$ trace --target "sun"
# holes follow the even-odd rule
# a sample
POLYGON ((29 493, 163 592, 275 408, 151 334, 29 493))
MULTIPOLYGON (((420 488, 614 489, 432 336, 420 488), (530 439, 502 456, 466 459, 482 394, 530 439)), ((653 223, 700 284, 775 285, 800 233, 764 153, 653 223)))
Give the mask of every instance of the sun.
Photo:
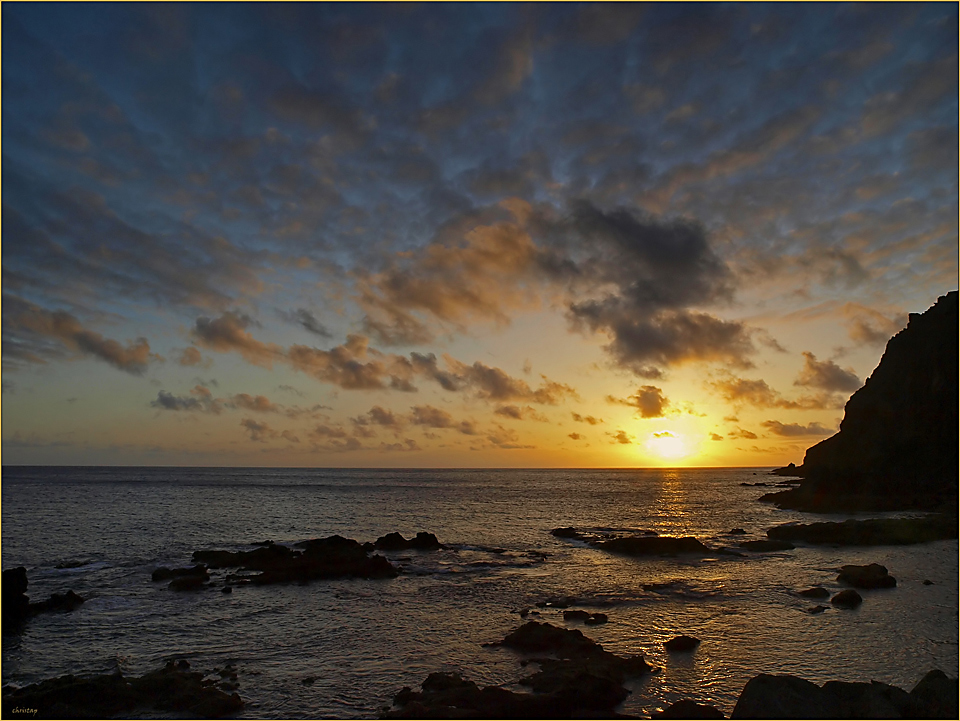
POLYGON ((680 434, 666 430, 652 433, 645 444, 646 448, 659 457, 666 459, 679 459, 689 455, 690 452, 684 436, 680 434))

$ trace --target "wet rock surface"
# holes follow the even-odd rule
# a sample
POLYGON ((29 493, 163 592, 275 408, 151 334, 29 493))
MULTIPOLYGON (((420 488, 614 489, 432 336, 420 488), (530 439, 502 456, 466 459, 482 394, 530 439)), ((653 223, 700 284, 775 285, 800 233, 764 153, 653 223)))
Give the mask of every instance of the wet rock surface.
POLYGON ((187 661, 170 662, 162 668, 139 677, 128 678, 118 674, 83 677, 66 675, 4 693, 2 703, 3 716, 7 718, 22 716, 51 719, 133 717, 136 710, 149 710, 170 712, 190 718, 217 718, 237 713, 245 705, 237 693, 227 693, 215 687, 215 681, 204 679, 204 673, 190 671, 187 661), (27 709, 36 713, 16 713, 17 709, 27 709))
POLYGON ((645 531, 631 535, 619 535, 614 533, 579 530, 572 527, 553 529, 551 535, 583 541, 594 547, 620 554, 635 556, 662 555, 696 555, 707 556, 718 552, 707 547, 694 537, 680 537, 658 536, 655 532, 645 531))
POLYGON ((259 572, 255 575, 232 576, 227 579, 235 585, 250 583, 258 585, 297 582, 343 577, 380 578, 393 578, 399 574, 399 570, 384 557, 377 554, 369 555, 367 549, 355 540, 335 535, 325 538, 313 539, 296 543, 293 548, 277 544, 267 544, 249 551, 224 551, 220 550, 198 551, 193 553, 193 561, 208 565, 211 569, 230 568, 259 572))
POLYGON ((857 607, 862 604, 863 600, 859 593, 851 589, 847 589, 838 593, 831 598, 831 604, 840 608, 852 609, 857 607))
POLYGON ((840 568, 837 581, 857 588, 864 589, 891 588, 897 585, 896 579, 889 575, 887 568, 877 563, 866 565, 845 565, 840 568))
POLYGON ((669 651, 678 652, 684 652, 693 650, 701 643, 700 639, 690 636, 684 635, 680 635, 664 643, 665 648, 669 651))
POLYGON ((797 592, 801 597, 808 598, 822 599, 830 597, 830 592, 821 586, 817 586, 797 592))
POLYGON ((731 715, 733 719, 956 719, 958 711, 958 683, 939 670, 928 672, 911 692, 881 682, 828 682, 820 686, 795 676, 762 674, 750 680, 744 688, 731 715))
POLYGON ((721 719, 725 718, 722 712, 713 705, 700 704, 689 700, 682 700, 672 704, 661 713, 652 714, 652 718, 659 719, 721 719))
POLYGON ((766 532, 769 539, 781 541, 800 541, 813 544, 830 544, 860 546, 879 545, 908 545, 958 537, 958 520, 956 515, 942 514, 930 514, 921 518, 891 519, 852 519, 841 522, 821 522, 810 524, 787 524, 771 528, 766 532))
POLYGON ((398 532, 394 532, 378 538, 373 544, 364 544, 365 547, 372 546, 367 550, 382 550, 386 551, 403 550, 437 550, 445 548, 433 533, 423 532, 418 532, 415 538, 407 540, 398 532))
POLYGON ((30 618, 38 614, 48 612, 72 612, 87 600, 70 589, 63 594, 53 593, 47 600, 31 603, 26 593, 28 586, 28 580, 25 566, 2 571, 2 623, 5 633, 19 633, 30 618))

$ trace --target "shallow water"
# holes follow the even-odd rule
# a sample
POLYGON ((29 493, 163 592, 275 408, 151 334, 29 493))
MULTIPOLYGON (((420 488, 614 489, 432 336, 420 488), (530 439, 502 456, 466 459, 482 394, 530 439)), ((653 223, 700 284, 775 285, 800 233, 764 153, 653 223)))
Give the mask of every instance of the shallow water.
POLYGON ((769 489, 740 486, 740 482, 777 481, 758 469, 629 470, 365 470, 119 468, 5 468, 2 473, 2 567, 27 566, 33 601, 70 588, 90 599, 74 613, 36 616, 21 636, 3 638, 3 683, 24 684, 64 673, 122 671, 136 675, 180 656, 202 671, 234 662, 249 718, 373 718, 403 685, 416 686, 433 670, 456 670, 480 684, 511 684, 528 672, 513 651, 480 645, 499 639, 522 622, 516 612, 554 595, 577 595, 583 608, 608 613, 609 624, 589 627, 563 622, 560 611, 544 608, 539 619, 579 629, 615 653, 643 653, 660 672, 635 681, 621 712, 646 715, 682 697, 713 703, 729 714, 744 683, 759 672, 792 673, 814 681, 875 679, 910 689, 931 667, 958 674, 958 544, 956 540, 905 547, 800 547, 793 551, 702 559, 633 559, 609 554, 548 533, 557 526, 658 531, 662 535, 694 535, 712 548, 757 538, 778 522, 846 519, 785 511, 755 500, 769 489), (266 539, 287 543, 336 533, 365 542, 395 530, 409 537, 421 530, 434 532, 448 550, 387 553, 407 571, 394 580, 343 580, 179 594, 150 581, 150 572, 160 565, 187 565, 194 549, 242 547, 266 539), (865 603, 857 610, 805 614, 813 602, 793 592, 818 583, 836 591, 836 568, 844 563, 882 562, 898 580, 898 588, 863 592, 865 603), (666 654, 662 643, 682 632, 704 640, 693 654, 666 654), (748 536, 727 536, 732 527, 745 528, 748 536), (86 562, 75 569, 54 568, 68 562, 86 562), (670 583, 666 588, 644 590, 643 585, 670 583))

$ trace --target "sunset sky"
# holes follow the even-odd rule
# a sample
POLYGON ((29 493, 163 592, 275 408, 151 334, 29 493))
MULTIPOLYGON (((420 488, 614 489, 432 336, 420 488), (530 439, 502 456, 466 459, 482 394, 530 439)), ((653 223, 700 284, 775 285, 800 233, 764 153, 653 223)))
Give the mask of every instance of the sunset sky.
POLYGON ((887 339, 958 283, 957 4, 400 4, 2 4, 3 149, 3 463, 10 464, 313 466, 770 466, 802 461, 804 449, 836 431, 846 401, 877 365, 887 339))

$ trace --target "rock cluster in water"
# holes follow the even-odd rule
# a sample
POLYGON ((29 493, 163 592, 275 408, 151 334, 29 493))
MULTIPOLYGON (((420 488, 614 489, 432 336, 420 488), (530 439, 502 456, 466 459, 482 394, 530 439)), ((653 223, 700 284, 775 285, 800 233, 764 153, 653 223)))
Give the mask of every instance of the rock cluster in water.
POLYGON ((16 631, 22 628, 29 618, 40 613, 54 611, 69 612, 74 610, 86 600, 71 590, 63 594, 53 593, 48 600, 31 603, 27 594, 28 580, 25 566, 2 571, 2 623, 4 627, 16 631))
POLYGON ((958 293, 954 291, 938 299, 937 303, 922 314, 910 314, 908 326, 889 341, 879 365, 867 381, 847 402, 839 433, 808 449, 802 466, 795 471, 805 478, 798 489, 769 494, 763 498, 779 506, 814 511, 854 510, 945 509, 956 514, 958 493, 957 476, 958 404, 958 293))
POLYGON ((525 653, 551 655, 531 660, 540 666, 540 670, 519 680, 519 684, 530 688, 534 693, 520 693, 493 686, 482 688, 454 673, 433 673, 422 683, 420 693, 405 687, 394 697, 394 708, 386 713, 385 718, 563 718, 618 717, 612 710, 630 694, 623 684, 627 678, 642 675, 652 670, 642 656, 624 658, 604 650, 602 646, 578 631, 531 621, 515 629, 498 644, 525 653))
POLYGON ((859 546, 878 545, 908 545, 958 537, 958 520, 956 515, 944 514, 929 514, 920 518, 874 519, 851 519, 841 522, 818 522, 810 524, 786 524, 769 529, 766 534, 770 539, 784 542, 799 541, 814 544, 830 544, 859 546))
POLYGON ((619 536, 612 537, 594 532, 582 531, 572 527, 552 529, 551 534, 558 537, 580 540, 594 547, 613 552, 633 556, 690 554, 707 556, 716 553, 693 537, 680 537, 658 536, 655 532, 647 531, 639 535, 619 536))
POLYGON ((186 718, 216 718, 236 714, 245 704, 237 693, 228 693, 216 687, 216 680, 204 679, 204 674, 190 671, 188 662, 182 660, 175 663, 171 661, 162 668, 139 677, 127 678, 118 673, 90 677, 62 676, 4 693, 2 701, 3 718, 23 717, 43 719, 133 717, 133 712, 140 708, 173 713, 186 718))

